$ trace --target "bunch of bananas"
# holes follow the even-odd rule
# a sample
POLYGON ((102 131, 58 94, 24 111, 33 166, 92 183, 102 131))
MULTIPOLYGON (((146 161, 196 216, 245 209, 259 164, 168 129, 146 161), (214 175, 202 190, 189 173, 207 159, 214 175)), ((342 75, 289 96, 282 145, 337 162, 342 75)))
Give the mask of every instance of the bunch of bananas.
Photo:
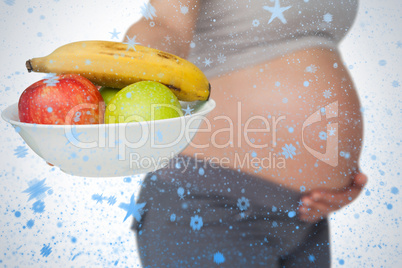
POLYGON ((107 41, 82 41, 67 44, 58 48, 48 56, 30 59, 25 63, 28 71, 47 73, 64 74, 78 74, 88 79, 96 85, 117 88, 122 88, 139 81, 155 81, 163 84, 170 88, 179 100, 186 101, 208 100, 210 95, 210 85, 206 77, 200 69, 190 62, 177 56, 155 49, 138 45, 132 48, 123 43, 107 41))

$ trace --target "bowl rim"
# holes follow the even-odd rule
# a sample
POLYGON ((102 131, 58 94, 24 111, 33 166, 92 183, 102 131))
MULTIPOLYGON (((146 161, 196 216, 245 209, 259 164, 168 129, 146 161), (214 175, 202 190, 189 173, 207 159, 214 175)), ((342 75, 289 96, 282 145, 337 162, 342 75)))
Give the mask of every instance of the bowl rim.
MULTIPOLYGON (((207 101, 203 101, 203 104, 200 104, 204 107, 209 105, 208 109, 202 110, 190 115, 185 115, 173 118, 163 119, 151 121, 132 122, 124 123, 118 123, 104 124, 106 123, 98 124, 93 124, 71 125, 44 124, 26 123, 18 121, 13 120, 8 116, 11 110, 16 109, 18 110, 18 103, 11 104, 1 112, 1 117, 7 122, 13 125, 24 127, 47 128, 59 128, 61 129, 70 127, 84 129, 98 128, 101 126, 119 126, 126 125, 124 126, 146 125, 158 121, 158 123, 167 123, 178 120, 185 120, 185 116, 188 118, 207 114, 210 112, 216 107, 216 103, 213 99, 209 98, 207 101)), ((189 103, 184 101, 183 101, 183 103, 189 103)))

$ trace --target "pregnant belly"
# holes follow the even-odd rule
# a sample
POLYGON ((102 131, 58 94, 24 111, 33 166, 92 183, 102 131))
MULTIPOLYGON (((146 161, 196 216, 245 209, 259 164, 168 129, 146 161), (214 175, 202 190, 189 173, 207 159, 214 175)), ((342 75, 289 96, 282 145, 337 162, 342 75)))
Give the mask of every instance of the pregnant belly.
POLYGON ((237 71, 218 78, 211 79, 212 90, 211 96, 217 103, 216 108, 201 125, 201 131, 196 134, 190 146, 181 153, 194 156, 199 159, 213 162, 227 168, 237 169, 294 190, 308 191, 319 188, 332 189, 340 189, 349 184, 353 175, 358 168, 358 161, 362 140, 362 120, 358 98, 348 73, 342 64, 342 60, 337 52, 317 48, 295 52, 287 56, 246 69, 237 71))

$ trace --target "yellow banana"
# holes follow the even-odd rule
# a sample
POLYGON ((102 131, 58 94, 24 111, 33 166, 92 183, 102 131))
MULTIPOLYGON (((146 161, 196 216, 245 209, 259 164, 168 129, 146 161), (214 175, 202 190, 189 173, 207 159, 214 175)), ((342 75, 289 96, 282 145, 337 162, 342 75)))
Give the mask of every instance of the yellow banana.
POLYGON ((210 85, 206 77, 200 69, 190 62, 177 56, 155 49, 138 45, 130 46, 124 43, 107 41, 81 41, 67 44, 58 48, 53 52, 47 56, 29 60, 25 63, 28 71, 47 73, 64 74, 71 73, 78 74, 88 79, 96 85, 117 88, 122 88, 133 83, 146 80, 159 82, 169 87, 179 100, 185 101, 208 100, 210 93, 210 85))

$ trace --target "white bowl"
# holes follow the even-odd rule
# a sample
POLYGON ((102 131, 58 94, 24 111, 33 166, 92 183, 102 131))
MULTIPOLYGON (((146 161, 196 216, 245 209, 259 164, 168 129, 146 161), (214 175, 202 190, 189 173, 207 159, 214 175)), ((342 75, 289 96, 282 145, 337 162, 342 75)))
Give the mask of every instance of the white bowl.
POLYGON ((190 115, 174 118, 154 121, 117 124, 78 125, 48 125, 21 123, 18 116, 18 104, 13 104, 2 112, 3 119, 13 125, 16 130, 34 152, 46 161, 58 167, 66 173, 77 176, 92 177, 104 177, 127 176, 150 172, 164 167, 169 160, 186 148, 207 114, 215 108, 215 102, 211 99, 204 102, 181 102, 182 108, 188 108, 193 109, 190 115))

